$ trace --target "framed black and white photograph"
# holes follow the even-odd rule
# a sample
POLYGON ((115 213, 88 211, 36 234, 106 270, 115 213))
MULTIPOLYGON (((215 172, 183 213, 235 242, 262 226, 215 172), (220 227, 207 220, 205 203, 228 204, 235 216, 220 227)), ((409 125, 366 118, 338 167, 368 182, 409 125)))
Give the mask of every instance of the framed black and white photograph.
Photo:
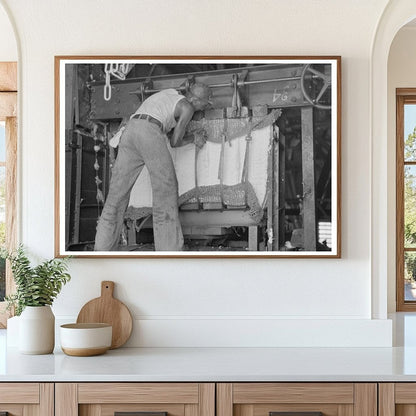
POLYGON ((113 257, 340 257, 340 228, 341 218, 340 195, 341 57, 114 57, 56 56, 55 61, 56 201, 56 256, 113 257))

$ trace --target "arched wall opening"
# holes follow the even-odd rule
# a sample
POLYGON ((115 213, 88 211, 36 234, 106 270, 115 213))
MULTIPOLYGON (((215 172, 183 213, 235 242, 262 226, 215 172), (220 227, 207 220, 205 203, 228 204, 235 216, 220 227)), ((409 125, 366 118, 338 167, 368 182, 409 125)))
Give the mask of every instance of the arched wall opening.
MULTIPOLYGON (((389 259, 388 268, 388 311, 393 313, 396 309, 396 263, 395 259, 396 247, 396 237, 395 200, 397 191, 396 187, 395 174, 396 162, 398 155, 396 155, 396 100, 396 88, 416 88, 416 54, 414 50, 414 46, 416 42, 416 19, 401 28, 396 34, 392 42, 389 53, 388 62, 387 108, 388 116, 387 135, 388 139, 387 146, 388 162, 387 160, 388 194, 388 244, 389 259)), ((407 290, 407 298, 411 297, 413 291, 407 290)), ((411 265, 407 265, 410 272, 411 265)))
POLYGON ((395 306, 395 217, 396 213, 395 202, 395 104, 394 91, 396 87, 389 80, 389 54, 396 36, 402 28, 416 17, 416 5, 413 0, 398 0, 388 4, 380 20, 374 39, 372 52, 371 71, 371 127, 372 149, 371 155, 372 189, 371 209, 372 215, 371 263, 372 271, 372 316, 376 319, 385 319, 388 312, 395 312, 395 306))

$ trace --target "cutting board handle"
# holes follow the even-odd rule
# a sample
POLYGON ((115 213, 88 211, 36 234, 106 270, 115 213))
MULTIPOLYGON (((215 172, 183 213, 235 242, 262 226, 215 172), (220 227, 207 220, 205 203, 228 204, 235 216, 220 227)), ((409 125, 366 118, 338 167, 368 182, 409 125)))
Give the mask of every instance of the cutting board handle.
POLYGON ((110 281, 102 281, 101 284, 101 297, 108 297, 112 298, 113 296, 114 286, 115 286, 114 282, 110 281))

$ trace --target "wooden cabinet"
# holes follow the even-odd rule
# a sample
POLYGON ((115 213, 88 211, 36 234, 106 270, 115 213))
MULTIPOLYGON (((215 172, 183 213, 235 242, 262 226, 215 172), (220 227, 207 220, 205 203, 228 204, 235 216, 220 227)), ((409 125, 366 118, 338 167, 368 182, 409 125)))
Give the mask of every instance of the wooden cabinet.
POLYGON ((328 416, 416 416, 416 382, 408 383, 265 383, 142 383, 131 382, 112 383, 0 383, 0 415, 17 416, 113 416, 117 415, 162 416, 328 416))
POLYGON ((133 416, 135 412, 146 412, 137 414, 143 416, 158 413, 170 416, 215 416, 215 383, 56 383, 55 388, 55 416, 113 416, 118 412, 128 412, 133 416))
POLYGON ((377 416, 377 383, 219 383, 217 387, 216 403, 217 407, 217 416, 284 416, 304 416, 377 416))
POLYGON ((0 415, 15 416, 54 416, 54 385, 51 383, 0 383, 0 415))

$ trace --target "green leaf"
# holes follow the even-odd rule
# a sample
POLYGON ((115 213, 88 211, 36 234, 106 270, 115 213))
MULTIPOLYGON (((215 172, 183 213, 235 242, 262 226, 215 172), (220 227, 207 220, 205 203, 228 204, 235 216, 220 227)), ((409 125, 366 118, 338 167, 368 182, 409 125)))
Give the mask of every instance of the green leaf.
POLYGON ((14 309, 16 315, 20 315, 25 306, 36 306, 51 305, 65 284, 70 281, 71 277, 68 271, 68 258, 46 260, 34 267, 31 266, 30 262, 23 246, 21 244, 17 249, 11 252, 4 251, 0 251, 0 255, 9 260, 16 285, 16 293, 5 297, 8 309, 14 309))

